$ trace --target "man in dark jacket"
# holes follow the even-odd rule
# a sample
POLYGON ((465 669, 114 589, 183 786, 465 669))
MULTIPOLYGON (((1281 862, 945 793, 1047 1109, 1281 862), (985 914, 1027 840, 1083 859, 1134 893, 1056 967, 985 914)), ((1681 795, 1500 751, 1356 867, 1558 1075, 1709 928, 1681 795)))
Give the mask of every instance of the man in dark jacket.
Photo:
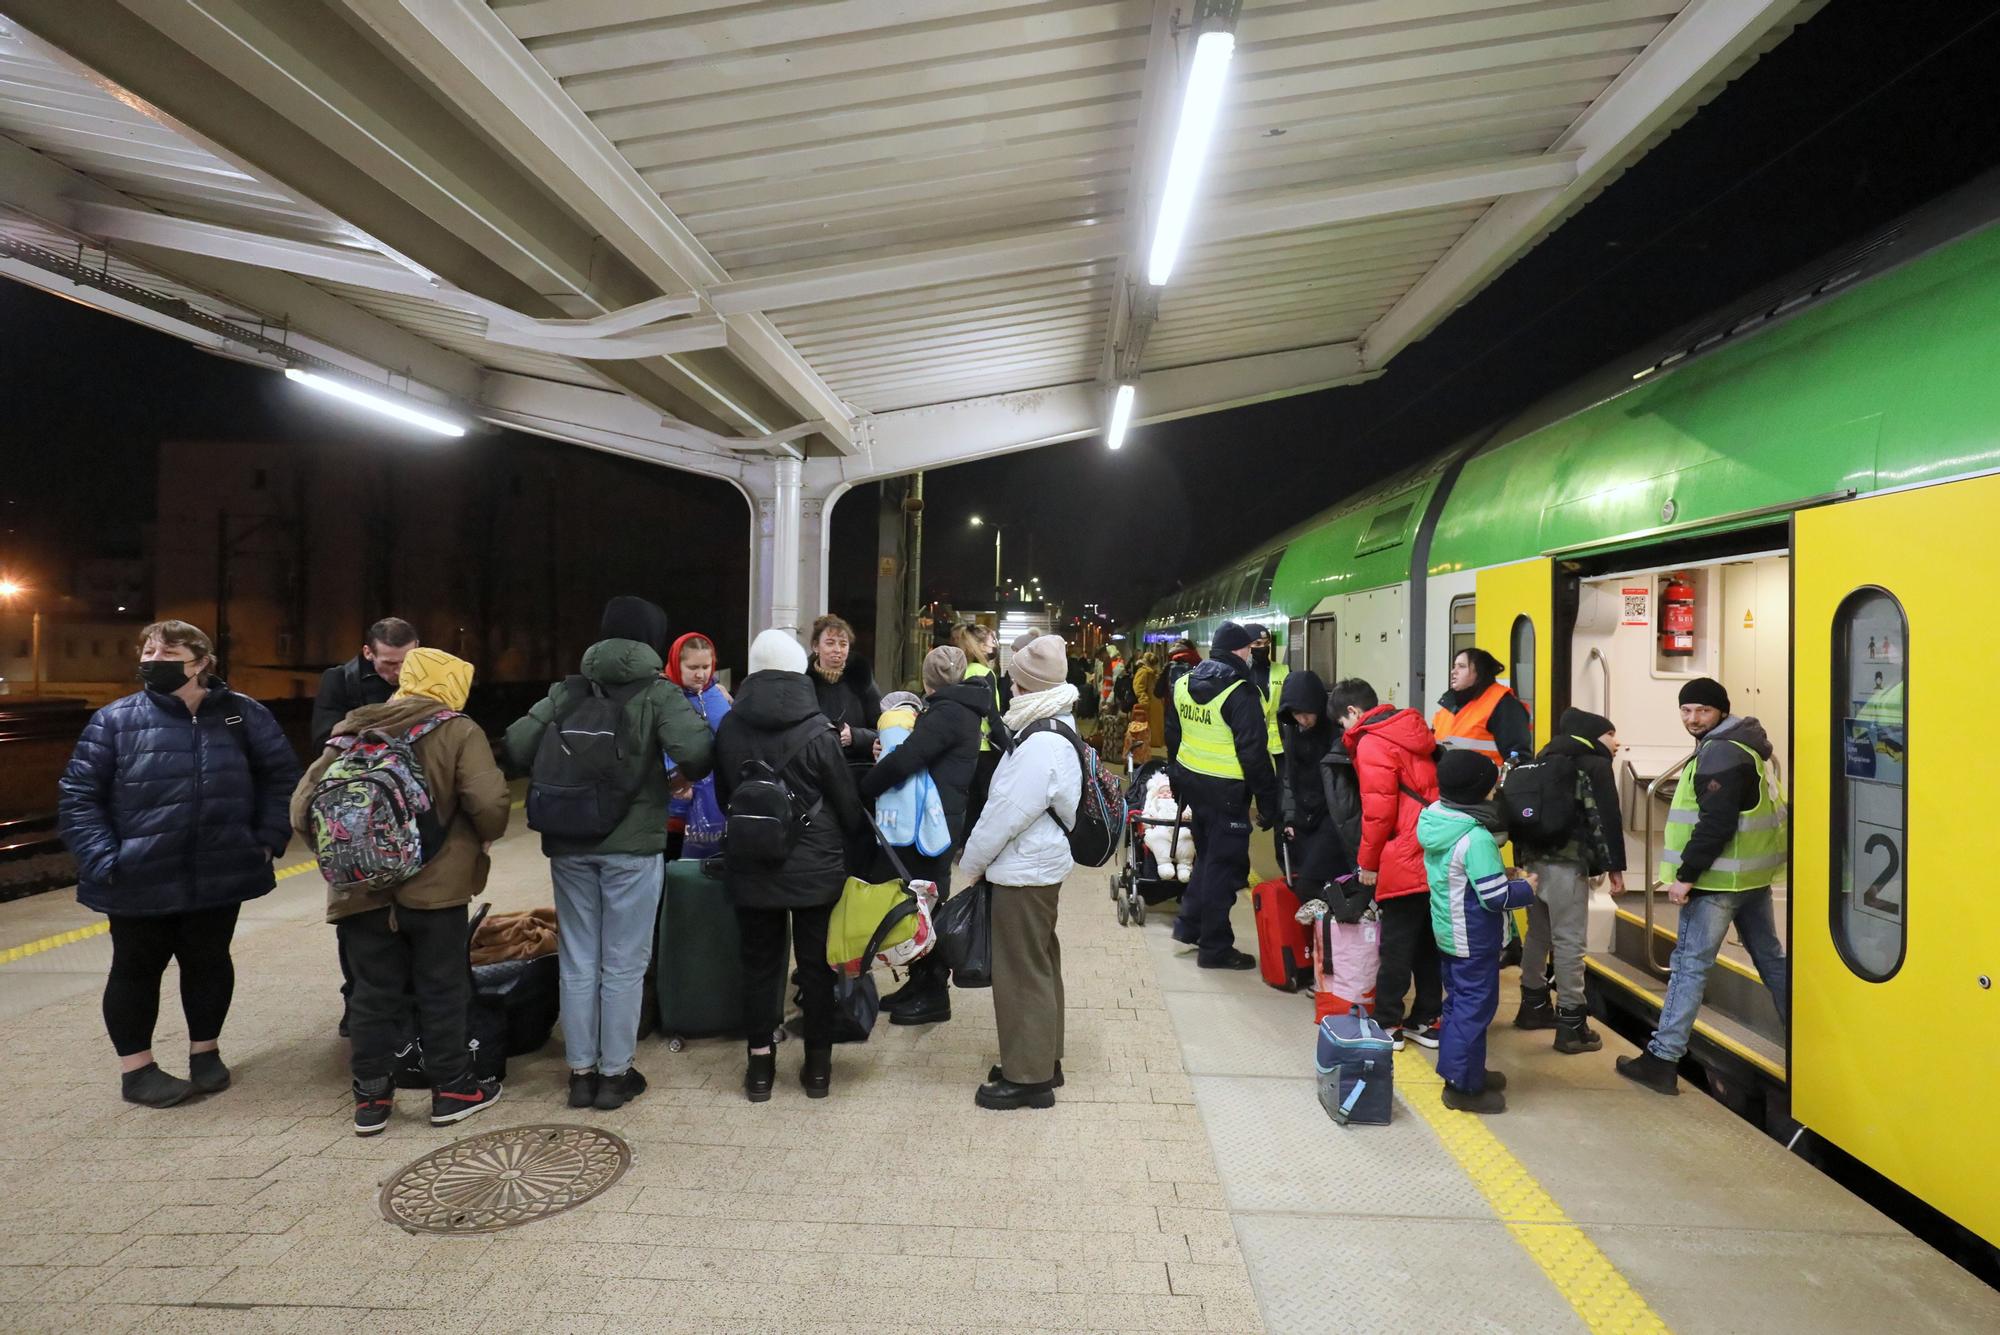
POLYGON ((1259 827, 1272 829, 1280 812, 1279 787, 1270 756, 1263 698, 1248 675, 1251 638, 1243 626, 1227 621, 1215 631, 1210 658, 1176 682, 1166 719, 1170 780, 1176 797, 1190 809, 1197 858, 1174 927, 1174 939, 1197 946, 1197 963, 1204 968, 1248 969, 1256 967, 1256 957, 1235 949, 1230 914, 1236 894, 1248 884, 1251 803, 1254 798, 1259 827))
POLYGON ((1521 970, 1521 1006, 1513 1025, 1523 1030, 1556 1029, 1555 1050, 1568 1054, 1599 1050, 1603 1040, 1589 1027, 1584 986, 1584 955, 1592 877, 1609 874, 1613 894, 1622 892, 1625 855, 1622 818, 1612 762, 1619 743, 1611 720, 1571 707, 1558 719, 1556 734, 1535 759, 1574 768, 1576 819, 1565 839, 1545 847, 1517 837, 1515 854, 1537 881, 1535 901, 1529 908, 1521 970), (1544 981, 1553 959, 1555 1004, 1544 981))
MULTIPOLYGON (((860 781, 860 796, 867 804, 921 772, 929 773, 948 825, 952 848, 927 858, 913 846, 898 854, 910 876, 935 882, 940 905, 950 897, 952 858, 964 840, 969 792, 978 763, 982 719, 1004 736, 1004 723, 993 711, 992 695, 982 679, 964 682, 965 656, 955 645, 933 649, 923 663, 923 681, 929 692, 926 708, 903 743, 884 756, 860 781)), ((882 999, 882 1008, 895 1024, 914 1025, 950 1020, 949 967, 935 949, 909 966, 906 985, 882 999)))
POLYGON ((185 622, 170 620, 149 625, 141 635, 140 692, 118 699, 92 715, 59 782, 59 828, 78 865, 78 903, 108 916, 113 956, 103 999, 103 1017, 121 1062, 123 1098, 152 1107, 169 1107, 196 1093, 218 1093, 231 1083, 219 1053, 219 1037, 234 991, 230 946, 241 903, 271 892, 275 883, 272 865, 290 839, 287 799, 300 767, 282 731, 266 708, 212 676, 214 654, 206 633, 185 622), (151 1054, 162 976, 168 961, 178 959, 190 1047, 190 1080, 162 1072, 151 1054))
POLYGON ((839 616, 829 613, 815 619, 811 635, 812 652, 810 676, 820 710, 836 728, 844 755, 850 762, 864 766, 872 761, 877 722, 880 712, 880 693, 866 659, 852 653, 853 629, 839 616))
POLYGON ((1732 715, 1726 688, 1706 676, 1683 683, 1679 695, 1681 723, 1698 744, 1695 758, 1683 769, 1675 791, 1659 874, 1680 913, 1668 989, 1658 1024, 1644 1053, 1616 1059, 1617 1072, 1664 1095, 1677 1093, 1676 1071, 1701 1005, 1706 979, 1732 924, 1770 994, 1782 1024, 1789 1021, 1788 961, 1776 929, 1771 886, 1783 876, 1787 863, 1787 811, 1773 774, 1774 746, 1756 718, 1732 715))
POLYGON ((397 617, 386 617, 372 624, 365 633, 363 646, 358 656, 324 671, 311 716, 311 741, 315 751, 324 747, 335 726, 356 708, 388 702, 397 688, 401 666, 409 650, 419 645, 418 633, 410 623, 397 617))
POLYGON ((790 632, 773 628, 760 633, 750 649, 745 677, 715 737, 717 798, 727 810, 749 760, 761 761, 783 782, 800 814, 793 843, 781 864, 756 861, 725 841, 725 879, 737 913, 742 964, 744 1021, 749 1049, 744 1088, 752 1103, 769 1099, 776 1069, 771 1037, 783 1020, 781 1001, 788 917, 801 994, 805 1053, 799 1080, 810 1098, 829 1093, 834 1020, 834 974, 826 956, 830 916, 845 883, 847 838, 865 828, 865 816, 837 731, 820 710, 804 652, 790 632))
POLYGON ((645 1078, 631 1065, 637 1042, 645 968, 650 957, 663 880, 670 794, 664 758, 671 754, 681 777, 693 783, 710 772, 713 741, 706 721, 689 703, 681 688, 661 675, 670 635, 666 612, 645 599, 623 595, 608 600, 597 640, 582 656, 581 677, 563 680, 506 731, 503 749, 516 769, 532 769, 545 732, 559 712, 596 688, 622 702, 620 718, 621 765, 617 792, 630 795, 617 825, 600 840, 575 840, 543 832, 542 847, 550 861, 558 919, 563 1034, 570 1073, 570 1106, 614 1110, 647 1088, 645 1078))

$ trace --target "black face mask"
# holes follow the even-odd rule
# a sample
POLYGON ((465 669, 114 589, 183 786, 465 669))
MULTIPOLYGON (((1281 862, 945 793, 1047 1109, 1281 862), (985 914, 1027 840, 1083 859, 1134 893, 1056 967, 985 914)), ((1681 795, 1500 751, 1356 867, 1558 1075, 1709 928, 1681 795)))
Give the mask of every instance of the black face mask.
POLYGON ((1259 649, 1252 650, 1252 665, 1259 668, 1267 667, 1271 660, 1271 653, 1269 649, 1259 649))
POLYGON ((172 694, 188 683, 187 663, 177 660, 152 660, 139 663, 138 675, 147 688, 161 693, 172 694))

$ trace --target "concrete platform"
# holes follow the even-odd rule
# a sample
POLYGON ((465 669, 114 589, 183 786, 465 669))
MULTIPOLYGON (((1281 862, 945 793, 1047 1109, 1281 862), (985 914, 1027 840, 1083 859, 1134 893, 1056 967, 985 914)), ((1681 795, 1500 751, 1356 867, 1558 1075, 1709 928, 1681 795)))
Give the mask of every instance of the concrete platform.
MULTIPOLYGON (((457 1134, 528 1122, 588 1120, 628 1139, 635 1164, 620 1184, 579 1210, 489 1238, 411 1237, 379 1220, 374 1195, 389 1172, 454 1137, 423 1122, 423 1098, 406 1094, 388 1134, 360 1141, 348 1129, 344 1043, 335 1036, 337 970, 316 876, 304 870, 246 910, 237 945, 238 994, 223 1046, 237 1079, 227 1094, 162 1112, 120 1104, 97 1004, 110 944, 101 934, 22 952, 102 921, 59 894, 0 907, 0 1050, 9 1054, 0 1108, 0 1329, 25 1330, 534 1331, 1331 1331, 1616 1329, 1636 1312, 1682 1330, 1962 1330, 2000 1327, 2000 1298, 1698 1095, 1670 1101, 1624 1087, 1601 1057, 1560 1059, 1529 1037, 1496 1030, 1493 1059, 1514 1077, 1514 1111, 1489 1123, 1441 1112, 1425 1061, 1406 1052, 1395 1125, 1336 1129, 1312 1096, 1310 1002, 1181 959, 1158 918, 1141 930, 1117 927, 1098 871, 1072 878, 1061 919, 1069 998, 1067 1085, 1053 1113, 978 1111, 970 1095, 995 1054, 990 993, 958 993, 949 1025, 880 1029, 868 1044, 837 1049, 833 1098, 808 1103, 792 1081, 798 1049, 781 1050, 777 1097, 761 1107, 742 1102, 735 1043, 641 1044, 652 1091, 618 1113, 573 1113, 563 1104, 560 1043, 513 1063, 503 1103, 457 1134)), ((498 846, 492 899, 503 909, 549 902, 545 862, 523 832, 498 846)), ((185 1039, 169 975, 158 1049, 175 1055, 185 1039)))

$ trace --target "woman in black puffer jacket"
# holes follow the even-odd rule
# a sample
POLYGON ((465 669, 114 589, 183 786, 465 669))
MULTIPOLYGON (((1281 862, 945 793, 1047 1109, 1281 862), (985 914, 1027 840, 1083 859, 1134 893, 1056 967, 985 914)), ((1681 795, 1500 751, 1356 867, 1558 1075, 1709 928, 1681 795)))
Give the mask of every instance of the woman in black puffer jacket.
POLYGON ((78 902, 108 916, 114 954, 102 1004, 106 1026, 121 1060, 124 1099, 156 1107, 171 1106, 196 1093, 218 1093, 230 1083, 217 1043, 234 989, 230 948, 240 904, 274 889, 273 863, 291 838, 287 805, 300 765, 270 712, 209 674, 215 666, 209 637, 188 622, 155 622, 143 632, 140 674, 147 687, 99 709, 86 727, 59 784, 60 831, 79 864, 78 902), (178 959, 190 1044, 190 1080, 163 1073, 151 1052, 162 975, 169 959, 178 959))
POLYGON ((769 1099, 776 1058, 769 1039, 783 1020, 780 1002, 788 914, 802 1000, 805 1054, 800 1079, 810 1097, 825 1097, 830 1085, 834 974, 826 953, 831 911, 845 883, 847 839, 865 827, 864 813, 835 728, 819 709, 804 650, 790 632, 772 628, 761 633, 750 648, 746 675, 714 737, 716 791, 726 811, 747 760, 759 760, 777 771, 806 818, 788 857, 779 865, 748 862, 724 844, 726 884, 736 909, 741 939, 745 1029, 751 1041, 744 1090, 753 1103, 769 1099))

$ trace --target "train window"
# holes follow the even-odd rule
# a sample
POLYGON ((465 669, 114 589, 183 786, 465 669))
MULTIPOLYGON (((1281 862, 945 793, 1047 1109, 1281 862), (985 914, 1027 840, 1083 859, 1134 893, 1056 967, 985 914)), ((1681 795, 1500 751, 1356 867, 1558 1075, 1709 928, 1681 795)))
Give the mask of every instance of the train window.
POLYGON ((1535 708, 1536 678, 1535 672, 1536 650, 1536 637, 1533 622, 1527 615, 1516 616, 1510 636, 1509 686, 1533 715, 1535 708))
POLYGON ((1863 588, 1849 595, 1835 614, 1833 641, 1833 695, 1835 751, 1832 761, 1831 935, 1843 960, 1856 975, 1870 982, 1885 981, 1899 970, 1906 948, 1907 837, 1907 620, 1896 597, 1879 588, 1863 588))
POLYGON ((1282 551, 1269 555, 1258 574, 1252 600, 1255 605, 1264 607, 1269 601, 1280 561, 1282 556, 1282 551))
POLYGON ((1235 608, 1246 609, 1260 605, 1254 599, 1256 582, 1259 571, 1258 567, 1250 567, 1239 574, 1231 584, 1235 608))
POLYGON ((1357 544, 1356 555, 1363 555, 1399 545, 1403 540, 1406 527, 1415 503, 1413 498, 1386 505, 1375 512, 1357 544))
POLYGON ((1476 646, 1475 595, 1465 595, 1452 599, 1449 609, 1449 653, 1453 660, 1459 652, 1476 646))
POLYGON ((1338 639, 1337 618, 1332 615, 1312 618, 1308 623, 1307 644, 1307 667, 1319 675, 1324 683, 1330 685, 1338 680, 1338 639))

